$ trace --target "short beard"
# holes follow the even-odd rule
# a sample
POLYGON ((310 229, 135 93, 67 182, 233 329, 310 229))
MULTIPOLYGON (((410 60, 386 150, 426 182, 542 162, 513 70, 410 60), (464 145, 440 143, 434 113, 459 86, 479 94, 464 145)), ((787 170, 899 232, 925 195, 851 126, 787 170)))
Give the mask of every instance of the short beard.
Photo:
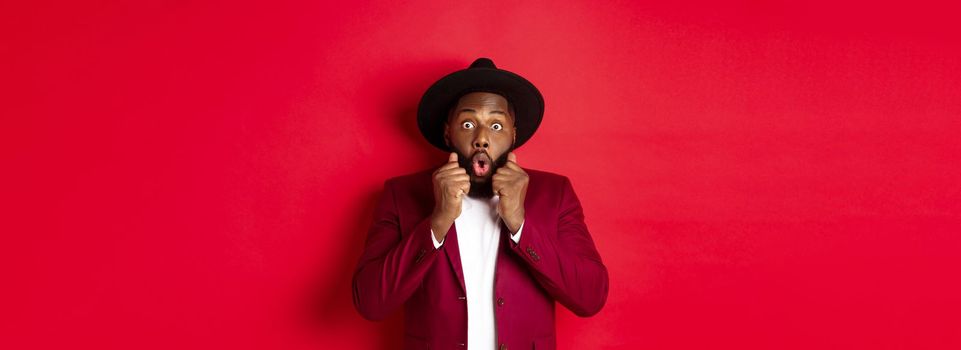
POLYGON ((471 185, 467 196, 474 198, 491 198, 494 194, 492 184, 492 178, 498 169, 507 164, 507 157, 510 151, 504 153, 494 161, 489 172, 489 177, 485 178, 478 178, 474 172, 472 163, 473 155, 480 152, 469 155, 464 155, 459 151, 455 151, 458 155, 458 160, 459 166, 465 169, 470 177, 471 185))

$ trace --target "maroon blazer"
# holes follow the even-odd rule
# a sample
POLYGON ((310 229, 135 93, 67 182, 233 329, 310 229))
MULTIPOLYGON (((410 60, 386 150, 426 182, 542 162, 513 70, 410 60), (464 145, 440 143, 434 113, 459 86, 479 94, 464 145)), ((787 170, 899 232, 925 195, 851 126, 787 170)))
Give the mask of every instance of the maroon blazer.
MULTIPOLYGON (((391 179, 385 182, 385 190, 375 211, 373 224, 369 230, 365 248, 353 278, 353 302, 360 314, 370 320, 382 320, 403 304, 405 317, 404 349, 464 349, 467 335, 467 309, 463 275, 457 240, 456 225, 452 225, 442 246, 435 250, 430 234, 430 216, 434 206, 431 170, 391 179)), ((605 304, 608 292, 608 275, 585 224, 581 206, 567 177, 525 168, 530 178, 525 203, 525 221, 519 243, 514 244, 504 224, 496 264, 494 295, 497 342, 501 349, 552 349, 556 347, 554 306, 556 300, 580 317, 595 315, 605 304)))

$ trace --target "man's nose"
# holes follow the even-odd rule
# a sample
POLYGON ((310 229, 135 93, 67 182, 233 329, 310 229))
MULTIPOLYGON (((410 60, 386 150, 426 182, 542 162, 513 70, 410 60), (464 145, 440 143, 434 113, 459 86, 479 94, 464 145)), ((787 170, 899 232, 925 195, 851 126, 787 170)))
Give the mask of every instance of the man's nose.
POLYGON ((482 130, 476 133, 474 140, 473 146, 477 149, 484 149, 486 150, 489 146, 489 142, 487 137, 487 133, 482 130))

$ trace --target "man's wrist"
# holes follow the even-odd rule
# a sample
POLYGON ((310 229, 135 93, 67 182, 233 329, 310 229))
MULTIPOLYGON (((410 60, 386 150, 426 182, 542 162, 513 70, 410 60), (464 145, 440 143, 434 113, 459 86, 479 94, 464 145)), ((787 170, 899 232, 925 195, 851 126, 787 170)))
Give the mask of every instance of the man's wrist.
POLYGON ((525 222, 522 222, 520 226, 516 232, 514 232, 510 233, 510 237, 511 241, 515 244, 519 244, 520 237, 524 227, 525 222))
POLYGON ((448 220, 441 218, 431 218, 431 229, 437 241, 443 241, 446 236, 448 231, 453 224, 454 220, 448 220))
POLYGON ((512 234, 516 233, 521 227, 524 222, 524 215, 525 214, 521 213, 515 216, 507 217, 503 218, 505 224, 512 234))
POLYGON ((433 229, 431 229, 431 239, 435 249, 438 249, 443 245, 444 239, 437 239, 437 237, 434 233, 433 229))

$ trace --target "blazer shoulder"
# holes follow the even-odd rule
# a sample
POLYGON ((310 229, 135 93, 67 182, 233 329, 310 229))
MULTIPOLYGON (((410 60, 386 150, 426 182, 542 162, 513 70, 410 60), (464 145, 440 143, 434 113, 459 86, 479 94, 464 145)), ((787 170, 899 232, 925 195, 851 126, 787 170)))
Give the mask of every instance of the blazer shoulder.
POLYGON ((566 176, 550 172, 540 170, 523 168, 528 175, 532 183, 534 182, 544 184, 550 186, 556 186, 563 185, 570 182, 569 178, 566 176))
POLYGON ((396 176, 385 180, 385 187, 400 188, 413 188, 422 187, 426 185, 432 185, 432 176, 434 169, 425 169, 417 172, 396 176))

